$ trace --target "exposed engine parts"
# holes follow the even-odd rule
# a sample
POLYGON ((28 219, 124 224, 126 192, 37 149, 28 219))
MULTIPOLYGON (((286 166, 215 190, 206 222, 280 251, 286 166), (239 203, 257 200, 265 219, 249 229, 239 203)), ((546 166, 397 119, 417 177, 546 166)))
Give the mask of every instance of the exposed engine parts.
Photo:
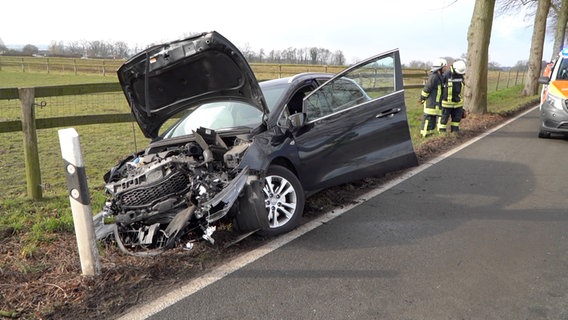
POLYGON ((180 243, 183 237, 195 237, 187 240, 206 240, 214 244, 213 234, 215 227, 213 223, 225 217, 233 219, 238 228, 247 232, 265 227, 267 223, 266 213, 262 199, 262 186, 259 178, 250 174, 247 167, 242 168, 238 166, 250 142, 240 140, 229 148, 215 131, 201 128, 194 132, 195 140, 177 146, 166 146, 157 152, 141 153, 122 162, 110 171, 105 177, 105 187, 109 198, 103 210, 95 219, 114 218, 114 229, 96 220, 97 238, 103 237, 112 231, 120 248, 127 253, 144 256, 157 254, 180 243), (245 192, 249 198, 251 193, 257 193, 258 203, 238 200, 245 192))

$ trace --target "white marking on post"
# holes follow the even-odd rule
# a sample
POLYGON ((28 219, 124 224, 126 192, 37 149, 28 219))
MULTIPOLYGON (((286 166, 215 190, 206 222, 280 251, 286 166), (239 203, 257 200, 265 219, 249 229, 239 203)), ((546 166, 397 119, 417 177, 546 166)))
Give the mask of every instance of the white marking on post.
POLYGON ((74 128, 58 129, 62 157, 65 163, 70 203, 72 211, 80 261, 83 275, 88 276, 92 276, 100 274, 100 267, 98 250, 96 244, 96 240, 87 182, 78 134, 74 128))

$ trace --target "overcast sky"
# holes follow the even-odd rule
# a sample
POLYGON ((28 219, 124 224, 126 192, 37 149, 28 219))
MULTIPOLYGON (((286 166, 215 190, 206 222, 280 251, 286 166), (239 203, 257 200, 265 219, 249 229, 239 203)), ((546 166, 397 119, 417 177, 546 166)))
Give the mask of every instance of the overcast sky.
MULTIPOLYGON (((346 1, 302 0, 273 1, 241 0, 201 0, 138 1, 120 0, 73 1, 67 0, 15 0, 2 2, 0 25, 0 37, 6 46, 29 44, 40 46, 47 45, 53 41, 124 41, 131 47, 145 48, 148 44, 176 40, 189 34, 214 30, 219 32, 240 48, 248 47, 256 52, 263 48, 266 54, 271 50, 312 47, 325 48, 333 52, 341 50, 349 63, 398 47, 404 64, 413 60, 431 61, 440 56, 459 58, 467 51, 467 33, 475 0, 350 0, 346 1)), ((503 66, 512 66, 522 60, 528 60, 533 20, 525 18, 523 12, 513 15, 495 16, 488 59, 503 66)), ((551 55, 552 40, 547 36, 543 60, 548 60, 551 55)))

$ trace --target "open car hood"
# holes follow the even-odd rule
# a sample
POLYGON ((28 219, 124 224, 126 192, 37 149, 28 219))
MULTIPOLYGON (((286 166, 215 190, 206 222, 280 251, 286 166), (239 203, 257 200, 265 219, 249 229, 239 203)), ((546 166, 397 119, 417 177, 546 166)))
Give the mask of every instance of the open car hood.
POLYGON ((134 116, 145 136, 152 139, 158 136, 160 127, 171 117, 188 108, 197 104, 221 100, 242 100, 267 113, 266 103, 254 74, 240 51, 229 41, 215 31, 181 40, 174 41, 154 46, 134 55, 117 70, 118 78, 134 116))

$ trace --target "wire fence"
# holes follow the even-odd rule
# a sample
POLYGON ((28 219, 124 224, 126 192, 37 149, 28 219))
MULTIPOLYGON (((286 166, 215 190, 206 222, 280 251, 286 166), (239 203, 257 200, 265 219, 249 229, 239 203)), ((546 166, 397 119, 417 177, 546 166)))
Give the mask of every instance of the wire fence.
MULTIPOLYGON (((105 92, 93 92, 78 85, 70 89, 58 88, 54 93, 37 95, 33 101, 35 116, 38 130, 37 136, 42 176, 41 189, 49 195, 50 190, 59 190, 65 186, 58 186, 64 183, 63 171, 59 172, 60 156, 58 148, 57 129, 66 126, 70 118, 76 124, 81 124, 82 142, 87 150, 86 155, 92 173, 87 172, 93 188, 101 187, 101 177, 105 170, 111 167, 123 156, 144 147, 149 141, 131 119, 118 115, 129 115, 130 109, 122 92, 116 83, 110 83, 116 87, 105 92), (83 118, 89 119, 82 123, 83 118)), ((26 187, 25 163, 22 138, 22 103, 18 97, 18 88, 0 89, 0 147, 0 170, 5 173, 0 176, 0 198, 24 195, 26 187)), ((257 78, 276 78, 307 71, 326 72, 338 72, 342 70, 324 66, 306 66, 272 65, 251 65, 257 78)), ((517 71, 491 71, 488 75, 488 86, 490 91, 499 90, 524 83, 526 73, 517 71)), ((411 70, 405 69, 404 74, 405 88, 411 88, 410 92, 419 91, 427 76, 427 70, 411 70)), ((109 77, 109 82, 117 79, 109 77)), ((44 91, 54 88, 44 87, 44 91)), ((55 67, 50 66, 51 73, 55 67)))
MULTIPOLYGON (((104 93, 99 93, 75 95, 40 97, 35 99, 35 114, 37 119, 44 119, 57 117, 82 116, 90 115, 113 114, 127 113, 131 111, 122 92, 106 92, 104 93)), ((11 99, 7 100, 0 100, 0 123, 7 121, 20 120, 22 116, 21 103, 19 99, 11 99)))

